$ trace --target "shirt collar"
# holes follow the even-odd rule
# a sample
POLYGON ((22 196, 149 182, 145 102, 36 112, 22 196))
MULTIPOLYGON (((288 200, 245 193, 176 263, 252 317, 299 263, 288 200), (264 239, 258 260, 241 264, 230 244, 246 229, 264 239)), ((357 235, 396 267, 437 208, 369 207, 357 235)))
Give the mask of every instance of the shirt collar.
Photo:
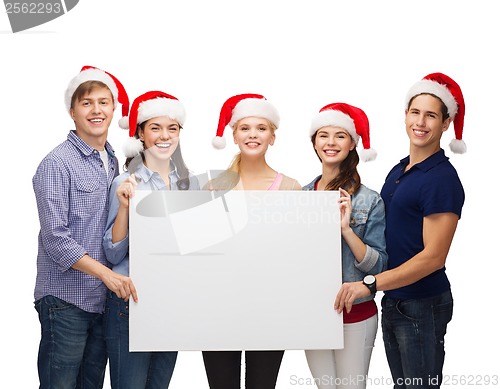
MULTIPOLYGON (((69 133, 67 138, 69 142, 70 142, 82 152, 85 156, 89 156, 93 153, 95 149, 90 146, 85 142, 77 135, 75 130, 71 130, 69 133)), ((105 149, 109 155, 113 157, 115 156, 115 152, 111 145, 106 141, 105 145, 105 149)))
MULTIPOLYGON (((428 171, 437 165, 448 160, 449 159, 445 154, 442 148, 441 149, 427 158, 421 162, 413 166, 413 167, 426 172, 428 171)), ((402 170, 408 165, 410 156, 407 156, 400 161, 400 163, 402 170)))
POLYGON ((322 176, 323 175, 319 175, 311 182, 303 187, 303 191, 304 190, 314 191, 317 183, 319 181, 322 176))
MULTIPOLYGON (((145 182, 149 182, 150 179, 157 173, 151 170, 141 162, 137 168, 136 172, 135 170, 135 175, 139 177, 145 182)), ((177 170, 174 164, 171 161, 170 167, 171 165, 171 170, 169 174, 172 178, 174 175, 177 179, 179 177, 177 173, 177 170)))

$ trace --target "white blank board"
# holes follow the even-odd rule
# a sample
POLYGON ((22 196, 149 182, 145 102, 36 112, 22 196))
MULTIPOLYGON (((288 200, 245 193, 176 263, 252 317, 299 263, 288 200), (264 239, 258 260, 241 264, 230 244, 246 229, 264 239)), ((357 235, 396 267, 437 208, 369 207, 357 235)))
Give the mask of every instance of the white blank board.
POLYGON ((139 302, 130 304, 130 351, 207 350, 267 350, 338 349, 343 347, 343 331, 342 316, 334 311, 333 302, 341 284, 341 242, 337 191, 231 191, 227 192, 195 191, 137 191, 130 206, 130 274, 138 290, 139 302))

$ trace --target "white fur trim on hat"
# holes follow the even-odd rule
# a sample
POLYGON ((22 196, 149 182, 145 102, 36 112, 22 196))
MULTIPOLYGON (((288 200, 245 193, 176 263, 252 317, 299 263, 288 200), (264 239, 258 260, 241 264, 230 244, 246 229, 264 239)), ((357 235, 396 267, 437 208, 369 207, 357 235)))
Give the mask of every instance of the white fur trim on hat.
POLYGON ((405 108, 408 108, 409 101, 415 96, 424 93, 432 94, 439 98, 445 105, 448 109, 448 113, 452 120, 454 119, 457 113, 458 109, 458 105, 455 99, 449 89, 445 86, 437 82, 427 79, 423 79, 414 84, 407 93, 405 103, 405 108))
POLYGON ((110 90, 113 96, 114 100, 114 107, 116 108, 118 104, 118 90, 114 81, 107 73, 99 69, 95 69, 91 68, 82 71, 70 81, 65 93, 65 103, 68 113, 71 108, 71 100, 77 88, 83 83, 87 81, 99 81, 105 84, 110 90))
POLYGON ((186 113, 182 103, 178 100, 167 98, 156 98, 145 101, 140 104, 138 109, 137 124, 140 124, 154 117, 167 116, 171 119, 177 121, 182 128, 186 119, 186 113))
POLYGON ((142 141, 139 139, 135 137, 129 137, 127 141, 125 142, 123 146, 123 150, 125 157, 130 158, 132 158, 138 155, 144 150, 144 146, 142 141))
POLYGON ((259 117, 267 119, 271 122, 278 128, 280 123, 280 117, 278 112, 276 108, 270 103, 266 99, 250 98, 246 98, 237 103, 233 110, 230 122, 228 123, 231 128, 241 119, 247 117, 259 117))
POLYGON ((349 133, 357 145, 360 136, 356 132, 354 122, 351 117, 341 112, 336 110, 329 109, 320 112, 314 117, 311 123, 310 131, 309 135, 312 137, 317 130, 323 127, 330 126, 339 127, 344 129, 349 132, 349 133))

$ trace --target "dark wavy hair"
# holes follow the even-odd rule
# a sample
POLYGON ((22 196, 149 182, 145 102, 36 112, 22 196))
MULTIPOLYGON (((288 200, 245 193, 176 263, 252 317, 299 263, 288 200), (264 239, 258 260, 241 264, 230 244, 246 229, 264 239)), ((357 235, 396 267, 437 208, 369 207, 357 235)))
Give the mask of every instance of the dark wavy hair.
MULTIPOLYGON (((357 170, 357 166, 359 162, 359 156, 355 147, 354 149, 350 151, 346 159, 340 164, 340 171, 338 175, 326 185, 325 190, 337 190, 340 188, 345 189, 348 193, 352 195, 360 188, 361 182, 360 176, 357 170)), ((315 152, 321 162, 322 161, 314 147, 317 134, 317 131, 311 136, 311 141, 315 152)))

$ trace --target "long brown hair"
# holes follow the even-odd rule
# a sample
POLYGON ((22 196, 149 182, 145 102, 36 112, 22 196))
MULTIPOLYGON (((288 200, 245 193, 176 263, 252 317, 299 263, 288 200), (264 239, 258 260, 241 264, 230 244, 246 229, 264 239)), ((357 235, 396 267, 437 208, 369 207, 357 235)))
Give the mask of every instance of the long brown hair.
MULTIPOLYGON (((360 188, 361 182, 361 178, 357 170, 357 166, 359 162, 359 156, 355 146, 349 153, 346 159, 341 162, 338 175, 326 185, 325 190, 337 190, 341 188, 345 189, 348 193, 352 195, 360 188)), ((314 150, 320 161, 322 161, 314 147, 317 134, 315 131, 311 138, 314 150)))

